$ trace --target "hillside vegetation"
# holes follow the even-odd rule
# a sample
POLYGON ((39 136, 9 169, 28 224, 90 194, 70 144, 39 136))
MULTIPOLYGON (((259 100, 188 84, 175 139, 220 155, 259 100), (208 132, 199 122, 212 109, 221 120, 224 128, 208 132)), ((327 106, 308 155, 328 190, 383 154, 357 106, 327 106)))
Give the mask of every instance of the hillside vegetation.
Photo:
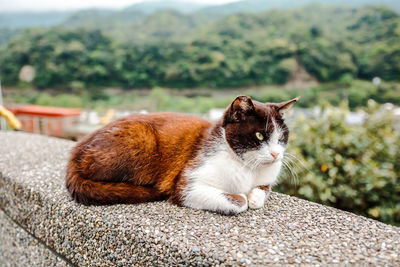
POLYGON ((175 11, 161 11, 134 22, 134 26, 121 29, 110 24, 108 29, 66 28, 34 29, 27 30, 22 36, 11 41, 0 50, 1 75, 3 84, 14 86, 18 84, 18 73, 23 65, 32 65, 36 70, 36 76, 32 83, 36 88, 58 88, 62 90, 111 86, 134 88, 161 86, 176 88, 191 88, 204 86, 221 88, 257 85, 262 84, 283 84, 289 81, 299 69, 305 69, 308 74, 321 82, 348 81, 354 78, 369 79, 378 76, 385 80, 400 80, 400 16, 395 12, 383 7, 366 7, 357 9, 316 6, 308 6, 303 8, 282 11, 277 10, 256 14, 241 14, 231 15, 212 23, 203 24, 188 16, 175 11), (117 36, 130 36, 125 39, 117 36))
POLYGON ((120 10, 116 9, 109 9, 93 8, 80 11, 61 11, 51 12, 47 11, 41 12, 8 12, 0 11, 0 28, 10 28, 41 27, 61 25, 65 25, 72 21, 72 18, 76 17, 85 12, 89 16, 96 16, 110 22, 110 18, 126 17, 126 21, 133 20, 137 20, 136 16, 125 17, 128 14, 137 14, 148 15, 158 11, 168 10, 169 9, 194 16, 198 16, 219 17, 237 13, 250 12, 255 13, 265 11, 272 9, 285 9, 307 5, 316 3, 336 6, 359 7, 367 5, 379 5, 386 6, 398 12, 400 11, 400 4, 398 0, 296 0, 242 0, 220 5, 204 4, 192 3, 187 1, 177 0, 152 0, 133 4, 120 10))

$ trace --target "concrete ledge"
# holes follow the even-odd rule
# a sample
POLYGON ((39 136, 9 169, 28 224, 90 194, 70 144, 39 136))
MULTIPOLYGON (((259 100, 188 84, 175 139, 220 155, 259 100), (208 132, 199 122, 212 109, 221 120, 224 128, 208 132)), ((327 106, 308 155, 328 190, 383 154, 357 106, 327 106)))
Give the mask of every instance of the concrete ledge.
POLYGON ((50 249, 26 232, 21 226, 10 220, 4 212, 0 210, 0 266, 67 266, 68 264, 65 260, 57 255, 50 249))
MULTIPOLYGON (((120 205, 101 207, 87 207, 74 203, 70 198, 64 186, 64 170, 73 142, 41 136, 7 132, 0 132, 0 208, 7 216, 1 214, 0 221, 9 220, 9 224, 17 225, 33 239, 40 240, 43 249, 48 250, 49 266, 55 262, 82 266, 177 265, 225 265, 310 264, 356 264, 387 265, 400 266, 400 228, 391 226, 359 216, 277 193, 273 193, 269 201, 263 209, 244 213, 238 216, 228 217, 207 212, 178 207, 165 202, 150 203, 138 205, 120 205)), ((9 252, 7 238, 19 239, 9 230, 7 236, 0 238, 0 265, 8 265, 6 261, 11 258, 2 255, 9 252)), ((33 259, 31 250, 16 249, 15 254, 27 254, 26 259, 33 259)))

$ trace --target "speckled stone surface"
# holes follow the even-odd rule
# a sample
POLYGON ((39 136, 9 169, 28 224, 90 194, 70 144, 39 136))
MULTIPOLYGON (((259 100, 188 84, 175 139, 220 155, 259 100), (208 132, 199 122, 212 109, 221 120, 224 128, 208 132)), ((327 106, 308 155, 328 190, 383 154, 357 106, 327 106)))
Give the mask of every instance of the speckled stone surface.
POLYGON ((122 205, 95 207, 87 207, 74 203, 70 198, 64 186, 64 172, 69 153, 75 143, 58 139, 20 133, 0 132, 0 171, 3 175, 0 179, 0 208, 12 219, 49 247, 72 263, 81 266, 124 266, 135 265, 139 266, 184 265, 284 265, 288 264, 303 265, 350 264, 378 266, 400 266, 400 228, 391 226, 359 216, 277 193, 273 193, 264 208, 229 217, 175 206, 165 202, 149 203, 138 205, 122 205))
POLYGON ((56 255, 49 249, 25 231, 18 225, 9 219, 4 212, 0 210, 0 266, 6 267, 7 266, 69 266, 68 263, 56 255))

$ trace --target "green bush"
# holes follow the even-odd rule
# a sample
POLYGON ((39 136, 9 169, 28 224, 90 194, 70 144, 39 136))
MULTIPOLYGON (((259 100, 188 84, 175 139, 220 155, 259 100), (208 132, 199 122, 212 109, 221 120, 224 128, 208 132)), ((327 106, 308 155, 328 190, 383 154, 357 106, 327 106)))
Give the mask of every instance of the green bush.
POLYGON ((387 112, 377 111, 377 103, 369 101, 366 120, 363 125, 348 125, 345 121, 345 116, 350 110, 344 107, 340 108, 327 107, 322 110, 321 114, 312 116, 308 118, 300 117, 293 122, 289 153, 287 161, 291 162, 293 175, 287 170, 288 175, 284 176, 277 189, 282 192, 370 217, 389 223, 400 225, 400 133, 394 130, 394 118, 387 112), (297 177, 294 184, 292 177, 297 177))

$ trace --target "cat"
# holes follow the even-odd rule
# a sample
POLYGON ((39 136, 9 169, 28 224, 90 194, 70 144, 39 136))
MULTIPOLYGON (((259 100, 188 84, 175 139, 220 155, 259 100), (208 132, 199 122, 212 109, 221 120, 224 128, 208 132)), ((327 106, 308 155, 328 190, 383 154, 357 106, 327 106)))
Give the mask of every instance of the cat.
POLYGON ((221 120, 214 124, 194 116, 171 113, 135 114, 117 119, 81 140, 72 151, 66 173, 66 186, 70 194, 77 202, 87 205, 102 205, 123 203, 130 204, 169 199, 172 203, 196 209, 201 209, 229 215, 237 214, 250 208, 255 209, 263 207, 272 187, 276 182, 282 166, 282 161, 288 141, 289 131, 284 121, 284 115, 300 97, 281 103, 263 103, 253 100, 247 96, 238 96, 227 108, 221 120))

